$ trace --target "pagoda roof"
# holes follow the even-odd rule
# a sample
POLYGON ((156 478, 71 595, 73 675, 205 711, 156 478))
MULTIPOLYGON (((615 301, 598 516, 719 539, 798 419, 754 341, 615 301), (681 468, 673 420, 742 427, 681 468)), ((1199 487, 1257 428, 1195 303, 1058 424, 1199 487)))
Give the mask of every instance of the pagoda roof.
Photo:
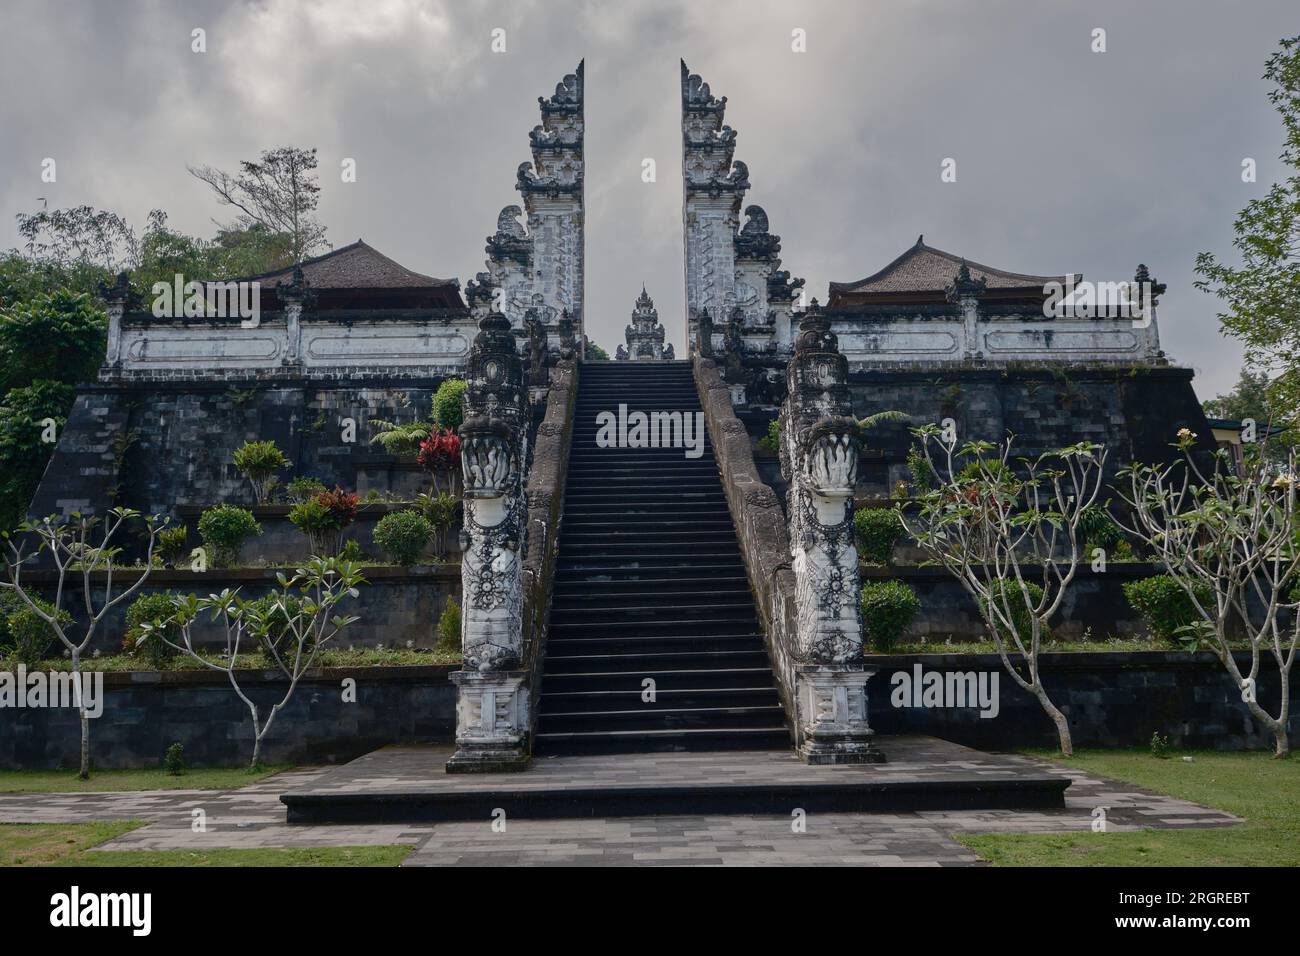
POLYGON ((829 287, 832 304, 841 297, 856 301, 899 296, 942 296, 963 264, 968 268, 971 278, 976 281, 984 280, 990 293, 1030 295, 1042 295, 1044 286, 1050 282, 1066 283, 1066 275, 1035 275, 1011 272, 979 263, 927 245, 920 236, 914 245, 877 272, 854 282, 831 282, 829 287))
MULTIPOLYGON (((404 289, 460 286, 457 280, 433 278, 410 270, 359 239, 354 243, 338 248, 319 256, 304 260, 300 264, 307 286, 317 289, 404 289)), ((265 285, 274 285, 279 282, 290 283, 293 278, 294 267, 290 266, 280 270, 243 277, 244 281, 260 281, 265 285)))
MULTIPOLYGON (((322 293, 339 304, 350 299, 373 299, 377 297, 392 299, 394 305, 413 304, 449 308, 464 308, 458 280, 434 278, 411 270, 359 239, 353 243, 299 262, 306 290, 322 293)), ((243 277, 238 281, 259 281, 265 292, 275 293, 277 286, 293 284, 295 266, 290 266, 280 270, 243 277)))

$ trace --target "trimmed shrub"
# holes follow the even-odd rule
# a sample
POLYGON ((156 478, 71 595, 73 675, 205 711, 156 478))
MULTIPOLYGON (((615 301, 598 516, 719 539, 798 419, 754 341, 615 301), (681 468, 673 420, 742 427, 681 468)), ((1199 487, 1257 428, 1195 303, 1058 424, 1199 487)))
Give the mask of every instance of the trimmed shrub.
POLYGON ((434 531, 432 524, 422 515, 414 510, 391 512, 379 520, 372 533, 373 542, 391 557, 398 565, 409 566, 417 563, 434 531))
POLYGON ((162 529, 158 534, 155 546, 156 555, 166 564, 174 568, 180 565, 189 554, 187 545, 188 529, 182 525, 162 529))
MULTIPOLYGON (((1018 588, 1016 582, 1004 580, 994 585, 994 597, 1000 612, 1004 601, 1009 609, 1016 635, 1022 643, 1027 645, 1032 639, 1032 616, 1025 605, 1024 594, 1028 595, 1029 604, 1035 605, 1042 600, 1044 592, 1041 586, 1033 582, 1025 581, 1023 593, 1018 588)), ((1002 626, 985 601, 981 609, 987 622, 998 621, 995 630, 1009 644, 1013 644, 1012 635, 1000 630, 1002 626)), ((1050 636, 1050 629, 1044 622, 1039 639, 1046 641, 1050 636)))
POLYGON ((1078 533, 1083 546, 1090 548, 1101 548, 1113 556, 1118 554, 1121 544, 1126 543, 1123 531, 1106 508, 1096 505, 1092 505, 1082 510, 1079 515, 1078 533))
POLYGON ((446 533, 458 519, 462 505, 461 499, 454 495, 445 493, 438 495, 420 494, 417 498, 420 510, 431 526, 437 538, 437 549, 441 554, 447 551, 446 533))
POLYGON ((325 484, 318 479, 304 476, 292 479, 286 486, 286 493, 291 502, 303 502, 318 496, 327 490, 325 484))
POLYGON ((458 431, 463 421, 463 404, 467 383, 461 379, 453 378, 442 381, 432 399, 432 416, 435 423, 453 431, 458 431))
MULTIPOLYGON (((6 623, 8 634, 8 654, 20 663, 30 668, 35 667, 47 656, 58 638, 52 626, 18 598, 22 606, 8 615, 6 623)), ((66 626, 72 623, 72 616, 65 610, 59 610, 57 617, 61 625, 66 626)), ((32 598, 46 614, 53 614, 54 608, 52 604, 38 598, 32 598)))
POLYGON ((277 481, 274 474, 282 468, 288 466, 290 462, 273 441, 246 442, 246 443, 234 452, 233 462, 237 470, 250 481, 258 504, 265 504, 277 481))
POLYGON ((454 597, 449 597, 437 624, 437 637, 436 648, 448 652, 458 653, 462 650, 461 631, 461 610, 460 606, 454 597))
POLYGON ((183 753, 183 745, 179 742, 174 742, 167 748, 163 760, 163 768, 168 775, 177 776, 183 774, 185 767, 183 753))
POLYGON ((248 538, 262 533, 262 528, 250 511, 232 505, 224 504, 204 511, 200 517, 198 525, 200 536, 208 549, 214 566, 220 568, 229 567, 235 562, 244 543, 248 538))
POLYGON ((308 536, 313 553, 318 556, 329 557, 336 555, 340 551, 342 531, 355 521, 358 509, 358 496, 344 491, 336 486, 335 490, 323 492, 315 497, 294 505, 289 512, 289 520, 301 531, 308 536))
POLYGON ((175 648, 166 644, 167 639, 175 644, 182 643, 181 628, 174 618, 176 612, 175 595, 168 592, 143 595, 135 599, 126 611, 123 650, 128 653, 140 653, 154 669, 162 669, 170 658, 178 653, 175 648), (144 624, 153 625, 152 630, 145 630, 144 624))
POLYGON ((19 595, 11 590, 0 590, 0 654, 8 648, 10 637, 8 627, 8 619, 9 615, 27 606, 19 595))
POLYGON ((888 562, 895 545, 907 535, 899 516, 893 509, 864 508, 858 510, 854 516, 854 525, 864 560, 874 563, 882 564, 888 562))
MULTIPOLYGON (((1175 646, 1181 645, 1179 629, 1193 624, 1201 619, 1190 597, 1172 576, 1166 574, 1153 576, 1125 583, 1123 589, 1126 598, 1131 606, 1139 613, 1152 635, 1175 646)), ((1196 594, 1203 606, 1212 606, 1213 596, 1209 587, 1202 585, 1197 587, 1196 594)))
POLYGON ((879 651, 886 652, 890 650, 920 610, 920 601, 915 591, 902 581, 892 580, 870 581, 863 585, 860 598, 866 633, 872 645, 879 651))

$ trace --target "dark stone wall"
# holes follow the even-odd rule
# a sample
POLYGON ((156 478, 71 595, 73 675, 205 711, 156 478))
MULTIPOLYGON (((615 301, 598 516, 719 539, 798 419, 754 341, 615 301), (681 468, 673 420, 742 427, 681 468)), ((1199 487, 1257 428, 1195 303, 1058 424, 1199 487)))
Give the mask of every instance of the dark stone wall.
POLYGON ((225 502, 248 506, 254 501, 250 485, 235 471, 231 456, 245 441, 274 440, 293 464, 281 477, 308 476, 364 494, 371 488, 411 496, 428 488, 429 478, 408 462, 398 462, 371 443, 371 418, 406 421, 427 417, 439 379, 399 382, 379 380, 338 383, 283 379, 272 382, 119 383, 82 387, 28 513, 34 517, 74 510, 101 510, 114 503, 152 513, 171 514, 177 505, 206 507, 225 502), (356 421, 356 442, 343 442, 341 419, 356 421))
MULTIPOLYGON (((1009 434, 1014 435, 1013 456, 1030 456, 1083 441, 1096 441, 1109 450, 1108 476, 1134 461, 1152 463, 1171 460, 1176 431, 1186 426, 1198 435, 1201 449, 1208 453, 1215 449, 1210 429, 1192 387, 1191 369, 1157 366, 1120 369, 1064 365, 1059 368, 939 369, 893 369, 854 372, 851 376, 854 410, 859 417, 894 408, 912 416, 914 426, 954 418, 960 443, 974 438, 999 443, 1009 434)), ((860 469, 860 495, 889 496, 896 481, 907 479, 906 453, 915 440, 905 424, 889 424, 870 431, 860 469)))
MULTIPOLYGON (((455 728, 455 688, 446 678, 451 666, 391 668, 324 669, 300 682, 289 704, 280 712, 263 742, 262 759, 269 763, 327 763, 345 761, 386 744, 450 740, 455 728), (355 703, 343 702, 343 680, 356 680, 355 703)), ((105 674, 105 704, 102 716, 90 722, 93 765, 103 769, 157 766, 170 743, 181 742, 189 766, 240 765, 251 760, 253 736, 249 713, 224 676, 198 672, 105 674)), ((0 768, 34 768, 76 767, 79 750, 79 725, 75 709, 9 710, 0 724, 0 768)), ((282 698, 287 683, 277 673, 241 672, 241 686, 263 710, 282 698)))
MULTIPOLYGON (((1109 637, 1140 637, 1146 633, 1146 628, 1123 594, 1123 585, 1127 582, 1161 573, 1160 567, 1144 562, 1111 562, 1105 572, 1093 572, 1085 560, 1067 591, 1061 607, 1051 622, 1053 635, 1076 641, 1087 635, 1090 640, 1103 640, 1109 637)), ((958 641, 985 640, 988 633, 975 601, 949 572, 938 566, 895 565, 890 567, 865 565, 861 569, 863 582, 895 578, 912 587, 921 602, 920 610, 902 639, 911 643, 922 638, 939 643, 950 637, 958 641)))
MULTIPOLYGON (((1228 750, 1271 749, 1272 737, 1255 723, 1222 665, 1210 652, 1045 653, 1040 669, 1048 695, 1068 717, 1075 747, 1147 747, 1154 732, 1168 737, 1173 746, 1228 750)), ((997 655, 933 655, 868 655, 868 666, 878 668, 868 684, 870 723, 880 734, 925 733, 988 750, 1056 746, 1055 729, 1038 703, 1007 676, 997 655), (981 718, 975 707, 899 708, 890 703, 895 673, 913 674, 918 662, 925 671, 998 673, 999 714, 992 718, 981 718)), ((1280 684, 1276 666, 1262 666, 1258 697, 1266 710, 1276 713, 1280 684)), ((1300 675, 1291 675, 1292 700, 1300 689, 1300 675)), ((1300 729, 1300 714, 1290 719, 1292 738, 1300 729)))
MULTIPOLYGON (((341 604, 338 612, 357 616, 361 619, 349 626, 335 646, 431 647, 437 642, 436 625, 449 597, 461 598, 460 566, 456 565, 420 568, 374 567, 362 569, 367 582, 358 589, 358 597, 341 604)), ((109 654, 120 652, 125 631, 124 620, 129 605, 144 594, 167 592, 205 596, 229 588, 250 600, 279 589, 276 581, 277 569, 246 568, 198 573, 156 569, 134 595, 114 606, 103 619, 91 648, 109 654)), ((194 626, 194 640, 207 645, 224 643, 224 631, 205 614, 194 626)), ((65 593, 63 605, 84 633, 85 605, 78 576, 74 588, 65 593)), ((51 571, 30 571, 24 574, 24 582, 49 596, 53 582, 51 571)), ((114 597, 133 584, 138 574, 119 571, 114 577, 114 597)), ((103 573, 95 574, 93 595, 96 607, 103 606, 103 573)))
MULTIPOLYGON (((1220 663, 1207 653, 1148 652, 1047 654, 1041 666, 1047 690, 1069 718, 1076 747, 1146 747, 1155 731, 1168 736, 1174 746, 1232 750, 1272 748, 1272 741, 1250 717, 1220 663)), ((385 744, 450 740, 454 734, 455 689, 446 676, 454 667, 326 669, 304 680, 263 743, 267 762, 328 762, 345 760, 385 744), (349 676, 357 680, 357 703, 342 702, 342 681, 349 676)), ((868 655, 867 663, 878 671, 868 684, 871 725, 881 734, 928 734, 987 750, 1055 746, 1054 728, 1037 703, 1012 683, 995 655, 868 655), (977 708, 896 708, 890 703, 894 673, 912 674, 917 663, 926 671, 998 673, 999 713, 994 719, 980 719, 977 708)), ((158 765, 168 744, 182 742, 190 765, 237 765, 250 759, 252 742, 247 712, 222 676, 196 672, 105 674, 106 710, 91 726, 94 765, 104 768, 158 765)), ((75 767, 79 735, 75 710, 7 710, 0 721, 0 768, 75 767)), ((247 672, 243 684, 261 704, 278 700, 285 683, 275 675, 247 672)), ((1279 685, 1275 668, 1264 670, 1259 696, 1269 710, 1275 709, 1279 685)), ((1300 717, 1291 718, 1292 735, 1300 730, 1300 717)), ((1292 682, 1293 699, 1300 686, 1300 677, 1292 682)))

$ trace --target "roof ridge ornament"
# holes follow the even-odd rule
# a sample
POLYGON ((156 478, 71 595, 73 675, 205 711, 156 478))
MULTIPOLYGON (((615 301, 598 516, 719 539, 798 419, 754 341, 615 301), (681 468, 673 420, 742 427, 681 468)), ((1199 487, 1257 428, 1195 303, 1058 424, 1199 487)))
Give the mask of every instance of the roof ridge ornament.
POLYGON ((962 299, 982 295, 987 289, 987 279, 983 277, 977 280, 972 278, 967 262, 963 259, 957 272, 951 284, 945 289, 945 295, 948 301, 957 302, 962 299))

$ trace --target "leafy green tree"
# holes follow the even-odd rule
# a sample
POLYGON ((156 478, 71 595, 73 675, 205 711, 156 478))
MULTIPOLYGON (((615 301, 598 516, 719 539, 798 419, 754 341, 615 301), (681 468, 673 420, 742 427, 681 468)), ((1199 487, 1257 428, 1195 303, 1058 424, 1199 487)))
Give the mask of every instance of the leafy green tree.
POLYGON ((106 318, 84 294, 60 290, 0 308, 0 401, 0 530, 11 529, 21 522, 54 446, 47 426, 52 419, 55 437, 61 431, 75 398, 75 384, 93 378, 104 356, 106 318))
POLYGON ((275 232, 260 224, 254 224, 247 227, 221 229, 209 245, 207 251, 207 274, 214 279, 228 279, 276 271, 289 267, 294 263, 291 235, 283 232, 275 232))
POLYGON ((94 295, 101 284, 111 282, 112 276, 108 269, 91 263, 76 263, 69 265, 61 265, 50 260, 35 260, 22 255, 18 250, 12 249, 0 255, 0 309, 5 309, 39 296, 62 290, 94 295))
POLYGON ((134 230, 124 218, 112 212, 84 205, 65 209, 44 210, 17 216, 19 234, 23 237, 29 257, 34 260, 52 262, 65 267, 81 263, 93 263, 111 272, 131 268, 139 259, 139 243, 134 230))
POLYGON ((0 390, 26 387, 43 380, 64 382, 70 384, 92 380, 104 357, 106 333, 106 317, 85 294, 58 291, 0 310, 0 390))
POLYGON ((76 391, 72 385, 45 380, 28 387, 9 390, 0 404, 0 530, 12 529, 24 520, 28 505, 44 471, 53 445, 42 440, 45 427, 42 422, 52 418, 56 435, 61 432, 76 391))
POLYGON ((1219 262, 1212 253, 1201 253, 1196 259, 1196 288, 1215 294, 1227 307, 1219 316, 1223 332, 1244 342, 1248 359, 1260 368, 1275 370, 1280 374, 1270 390, 1292 419, 1300 397, 1300 313, 1295 306, 1300 299, 1300 35, 1282 40, 1278 50, 1268 59, 1263 78, 1273 85, 1267 96, 1283 120, 1284 144, 1280 157, 1291 173, 1280 182, 1272 185, 1264 196, 1248 203, 1235 219, 1233 244, 1242 258, 1238 267, 1219 262))
POLYGON ((589 338, 586 343, 585 356, 588 361, 610 361, 609 354, 600 346, 589 338))

